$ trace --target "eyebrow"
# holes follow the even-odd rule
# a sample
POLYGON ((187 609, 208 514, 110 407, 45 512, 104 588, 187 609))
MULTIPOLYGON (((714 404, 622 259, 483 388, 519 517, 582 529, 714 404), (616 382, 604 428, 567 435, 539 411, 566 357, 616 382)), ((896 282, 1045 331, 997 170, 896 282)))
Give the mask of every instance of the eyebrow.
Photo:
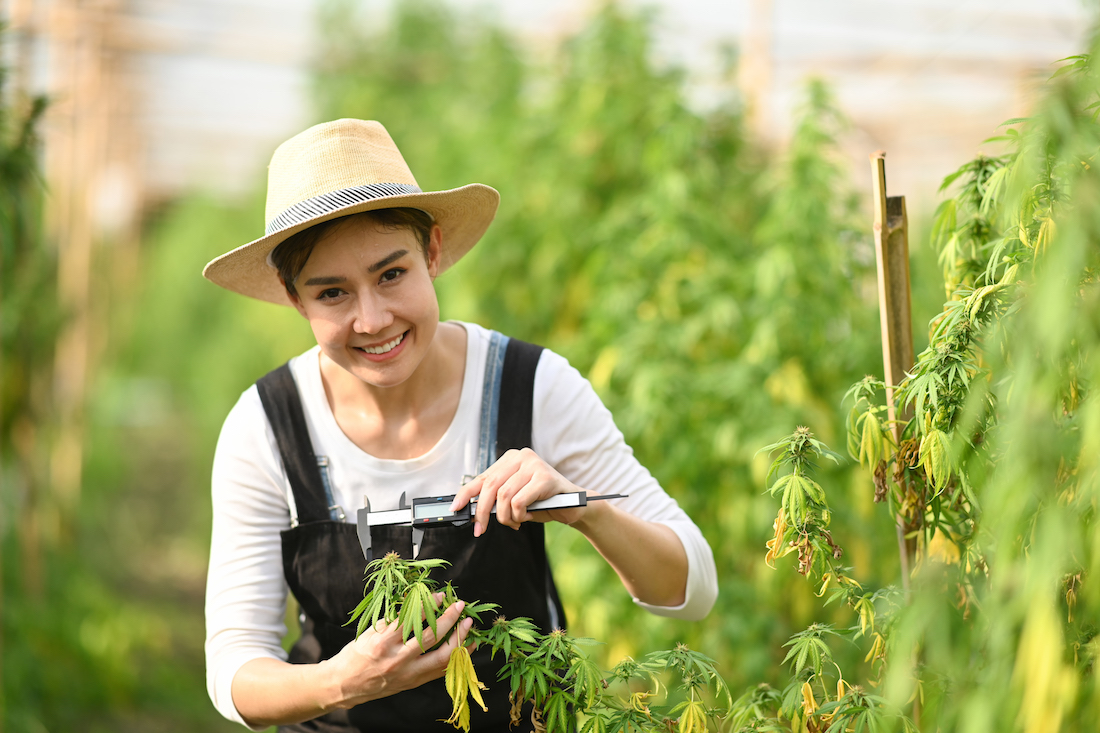
POLYGON ((316 277, 308 279, 304 284, 305 286, 334 285, 342 283, 346 280, 346 278, 329 276, 331 277, 316 277))
POLYGON ((392 253, 383 259, 368 267, 369 272, 373 273, 378 271, 408 254, 408 250, 402 249, 392 253))
MULTIPOLYGON (((369 266, 368 271, 372 273, 377 272, 408 254, 408 250, 403 249, 394 252, 376 263, 369 266)), ((327 276, 325 277, 313 277, 305 281, 304 286, 317 286, 336 285, 346 282, 346 278, 339 276, 327 276)))

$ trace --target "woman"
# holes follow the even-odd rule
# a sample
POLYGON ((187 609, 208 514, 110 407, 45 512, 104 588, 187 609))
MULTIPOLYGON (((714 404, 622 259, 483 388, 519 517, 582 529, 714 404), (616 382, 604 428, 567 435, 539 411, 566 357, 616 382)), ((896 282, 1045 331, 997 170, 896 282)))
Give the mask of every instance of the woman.
MULTIPOLYGON (((531 616, 545 631, 565 623, 545 555, 541 522, 560 521, 582 532, 613 568, 638 604, 657 614, 698 620, 708 612, 718 591, 711 551, 694 524, 637 461, 587 381, 556 354, 467 323, 440 322, 433 280, 476 244, 494 217, 499 195, 478 183, 447 191, 421 192, 396 146, 378 122, 341 120, 312 127, 278 147, 270 165, 266 235, 214 260, 203 270, 207 279, 242 294, 295 307, 309 322, 318 344, 245 392, 225 422, 214 461, 212 546, 207 595, 207 688, 222 714, 257 730, 272 724, 291 730, 431 730, 450 712, 441 680, 451 649, 464 642, 470 620, 457 624, 461 602, 443 611, 437 630, 446 643, 427 653, 393 626, 380 625, 356 639, 343 623, 362 593, 363 555, 350 520, 365 499, 374 511, 396 509, 400 500, 453 494, 456 511, 477 497, 473 524, 413 534, 409 528, 373 528, 371 551, 446 558, 453 564, 444 574, 464 597, 499 603, 507 616, 531 616), (629 494, 623 499, 552 511, 527 512, 531 502, 574 491, 629 494), (303 635, 288 656, 281 648, 288 588, 299 603, 303 635)), ((474 712, 473 729, 508 730, 507 690, 487 671, 489 713, 474 712)))

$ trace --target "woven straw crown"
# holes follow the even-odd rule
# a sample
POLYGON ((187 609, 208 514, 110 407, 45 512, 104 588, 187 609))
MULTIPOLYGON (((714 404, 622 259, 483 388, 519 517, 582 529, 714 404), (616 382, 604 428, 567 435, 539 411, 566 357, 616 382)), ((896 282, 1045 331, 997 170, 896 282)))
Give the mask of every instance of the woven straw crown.
POLYGON ((398 207, 418 208, 431 214, 443 233, 443 249, 439 272, 444 272, 476 244, 494 218, 500 198, 496 190, 478 183, 443 191, 423 192, 385 128, 379 122, 342 119, 309 128, 279 146, 272 157, 269 172, 265 235, 211 261, 203 270, 204 277, 228 289, 273 303, 291 304, 269 256, 272 250, 291 235, 327 220, 371 210, 398 207))

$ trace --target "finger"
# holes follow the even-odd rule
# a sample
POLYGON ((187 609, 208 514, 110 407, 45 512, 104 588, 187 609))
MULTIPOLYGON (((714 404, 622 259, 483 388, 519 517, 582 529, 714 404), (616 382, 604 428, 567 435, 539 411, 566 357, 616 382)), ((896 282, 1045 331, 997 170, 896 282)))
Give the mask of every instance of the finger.
POLYGON ((480 493, 483 480, 483 476, 478 476, 462 486, 456 494, 449 509, 452 512, 458 511, 467 505, 472 498, 480 493))
POLYGON ((464 645, 466 641, 473 624, 473 618, 467 617, 460 622, 456 633, 453 640, 453 648, 464 645))
MULTIPOLYGON (((506 510, 503 518, 500 514, 502 507, 510 501, 512 495, 528 480, 524 477, 530 476, 530 471, 526 469, 529 461, 528 454, 534 456, 533 452, 527 450, 519 451, 513 449, 506 452, 486 473, 487 481, 492 481, 495 486, 495 494, 493 504, 489 506, 490 512, 495 508, 498 514, 497 520, 512 527, 516 523, 510 512, 506 510), (502 499, 501 492, 508 487, 508 498, 502 499)), ((488 526, 489 512, 486 512, 485 522, 482 527, 488 526)))
POLYGON ((473 618, 465 618, 457 626, 456 632, 444 643, 437 648, 425 653, 421 653, 417 650, 410 650, 418 655, 413 659, 409 659, 410 663, 424 675, 424 682, 444 675, 453 652, 464 640, 472 627, 473 618))
MULTIPOLYGON (((433 603, 434 608, 438 609, 442 603, 444 599, 444 592, 439 592, 431 594, 431 599, 433 603)), ((422 620, 427 620, 427 613, 428 609, 426 607, 422 612, 422 620)))
MULTIPOLYGON (((427 649, 442 638, 447 637, 455 623, 462 617, 462 610, 466 605, 465 601, 458 601, 450 605, 448 609, 441 614, 436 621, 436 630, 432 631, 430 626, 426 627, 420 635, 423 640, 423 648, 427 649)), ((409 638, 409 642, 416 642, 416 638, 409 638)))
POLYGON ((489 524, 492 512, 496 504, 496 496, 497 490, 523 463, 523 453, 514 449, 509 449, 497 461, 478 477, 481 481, 481 488, 478 498, 478 506, 475 516, 474 533, 476 537, 484 533, 489 524))
POLYGON ((437 620, 435 633, 430 627, 425 628, 421 636, 422 642, 413 637, 408 640, 404 645, 423 651, 427 650, 441 638, 445 638, 458 620, 465 605, 465 601, 459 601, 450 606, 437 620))
POLYGON ((499 482, 503 480, 498 477, 494 470, 494 475, 488 475, 483 479, 478 499, 477 508, 475 514, 474 536, 477 537, 484 533, 489 521, 496 499, 496 493, 499 482))
POLYGON ((397 623, 396 619, 392 621, 389 621, 384 618, 380 618, 375 623, 372 628, 375 633, 380 634, 385 634, 390 632, 396 627, 397 623))
POLYGON ((444 665, 454 649, 464 645, 471 629, 473 624, 473 619, 468 617, 463 619, 456 625, 455 630, 439 648, 432 651, 430 655, 438 655, 444 665))
POLYGON ((526 506, 535 499, 529 498, 533 492, 528 490, 532 479, 532 470, 526 466, 522 466, 517 472, 512 474, 508 479, 497 491, 497 502, 496 506, 498 522, 515 529, 524 521, 527 515, 526 506))
POLYGON ((528 507, 539 500, 548 499, 556 495, 569 491, 572 487, 566 482, 561 481, 561 476, 544 464, 541 463, 533 466, 528 480, 510 499, 514 517, 521 523, 534 519, 547 512, 530 513, 528 507))

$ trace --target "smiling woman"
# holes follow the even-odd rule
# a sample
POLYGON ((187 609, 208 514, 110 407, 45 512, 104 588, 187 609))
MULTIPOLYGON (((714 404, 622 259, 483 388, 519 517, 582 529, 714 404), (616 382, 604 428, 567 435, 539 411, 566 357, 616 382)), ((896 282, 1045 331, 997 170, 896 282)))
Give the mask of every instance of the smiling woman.
MULTIPOLYGON (((278 148, 270 166, 266 235, 208 263, 205 277, 245 295, 292 306, 309 322, 318 345, 267 375, 245 393, 226 419, 214 459, 212 544, 207 594, 207 668, 210 697, 223 715, 257 729, 276 723, 288 731, 445 730, 450 703, 441 678, 452 651, 464 644, 470 625, 460 601, 443 610, 436 625, 405 643, 399 628, 380 625, 357 637, 344 623, 361 596, 364 561, 351 509, 365 499, 374 510, 394 509, 404 500, 454 494, 453 510, 477 499, 472 526, 443 526, 414 539, 412 527, 371 527, 369 553, 446 559, 451 565, 436 575, 483 601, 496 602, 507 617, 529 616, 545 633, 566 623, 548 563, 542 523, 556 520, 578 529, 613 567, 636 602, 653 613, 690 619, 706 616, 717 594, 713 556, 697 527, 637 461, 588 382, 559 355, 467 322, 441 322, 433 281, 476 243, 495 216, 498 192, 480 184, 422 193, 385 129, 375 121, 343 120, 312 127, 278 148), (531 514, 532 502, 575 491, 628 494, 623 500, 531 514), (298 601, 303 635, 288 656, 280 647, 288 589, 298 601)), ((496 684, 486 695, 489 709, 471 720, 475 730, 509 730, 508 689, 496 684)), ((473 653, 490 676, 495 668, 485 649, 473 653)))

